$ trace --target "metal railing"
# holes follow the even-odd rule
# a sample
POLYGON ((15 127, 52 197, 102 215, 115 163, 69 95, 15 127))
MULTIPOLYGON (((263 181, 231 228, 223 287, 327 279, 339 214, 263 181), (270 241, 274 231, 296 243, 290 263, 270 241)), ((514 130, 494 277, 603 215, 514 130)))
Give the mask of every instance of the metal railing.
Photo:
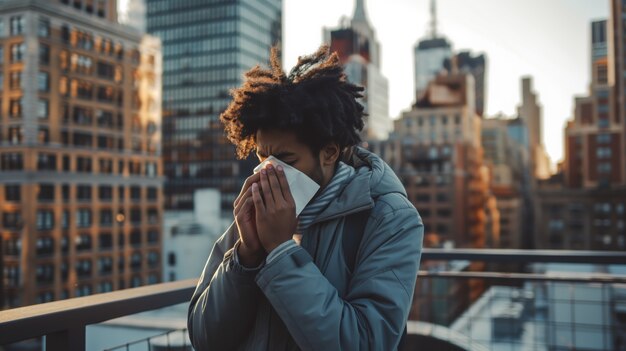
MULTIPOLYGON (((188 302, 196 286, 196 278, 187 280, 165 283, 71 299, 0 311, 0 345, 6 345, 25 340, 45 336, 46 350, 85 350, 85 334, 86 326, 137 313, 188 302)), ((621 252, 528 250, 469 249, 424 249, 421 262, 438 261, 452 261, 465 260, 474 262, 527 264, 532 263, 580 263, 606 265, 611 264, 626 265, 626 253, 621 252)), ((426 279, 461 279, 471 281, 479 279, 486 281, 503 282, 514 285, 526 281, 558 283, 573 283, 626 284, 626 276, 602 275, 567 277, 556 277, 533 273, 470 271, 461 271, 421 270, 418 283, 426 279)))

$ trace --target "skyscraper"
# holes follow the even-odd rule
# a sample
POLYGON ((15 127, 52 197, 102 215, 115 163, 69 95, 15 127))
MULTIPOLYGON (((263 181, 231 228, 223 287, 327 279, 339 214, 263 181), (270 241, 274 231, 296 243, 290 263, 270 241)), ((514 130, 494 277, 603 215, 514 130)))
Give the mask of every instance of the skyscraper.
POLYGON ((147 0, 147 31, 162 39, 164 64, 163 77, 163 140, 166 181, 166 209, 192 209, 194 190, 204 188, 218 188, 222 193, 222 209, 230 210, 244 180, 252 171, 254 161, 245 162, 234 160, 235 149, 226 138, 219 119, 220 114, 230 102, 229 90, 242 84, 243 73, 257 64, 268 64, 270 47, 274 45, 281 46, 282 0, 221 2, 186 0, 147 0))
POLYGON ((521 104, 518 108, 518 115, 527 127, 527 132, 529 152, 529 157, 532 174, 530 175, 535 179, 547 179, 550 175, 550 162, 546 151, 543 144, 542 129, 542 112, 537 93, 532 89, 532 77, 523 77, 521 82, 522 86, 522 99, 521 104))
POLYGON ((161 254, 160 233, 162 213, 162 185, 160 151, 160 88, 161 56, 159 40, 117 24, 116 1, 17 0, 0 2, 0 21, 9 25, 0 27, 0 77, 10 77, 1 80, 3 113, 0 118, 0 198, 2 217, 1 231, 4 269, 0 272, 5 292, 1 307, 10 307, 86 295, 158 282, 161 275, 161 254))
POLYGON ((330 43, 331 50, 337 52, 350 82, 365 87, 364 96, 361 101, 368 115, 362 135, 366 139, 375 139, 379 140, 386 139, 392 128, 392 122, 389 117, 388 100, 388 80, 381 74, 381 58, 380 45, 376 38, 374 29, 367 19, 364 0, 357 0, 353 17, 350 22, 343 22, 340 28, 325 32, 325 41, 330 43))
POLYGON ((430 81, 434 79, 443 69, 444 61, 452 57, 452 46, 449 41, 438 33, 437 26, 436 0, 431 0, 431 30, 427 37, 421 40, 415 45, 414 49, 415 85, 416 99, 419 99, 426 90, 430 81))
POLYGON ((611 0, 611 16, 608 23, 607 31, 610 36, 609 40, 610 42, 608 55, 608 59, 610 63, 608 69, 609 82, 614 86, 613 94, 614 116, 614 122, 622 124, 621 147, 621 174, 626 180, 626 148, 623 146, 626 145, 626 28, 626 2, 623 0, 611 0))

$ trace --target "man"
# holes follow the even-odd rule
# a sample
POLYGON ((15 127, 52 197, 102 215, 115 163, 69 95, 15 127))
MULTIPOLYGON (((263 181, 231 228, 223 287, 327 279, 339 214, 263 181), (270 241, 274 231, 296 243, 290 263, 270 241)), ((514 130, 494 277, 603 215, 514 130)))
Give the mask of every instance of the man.
POLYGON ((360 141, 358 133, 363 127, 363 108, 357 101, 363 89, 348 82, 336 54, 330 54, 328 46, 322 46, 314 55, 302 57, 287 76, 282 70, 276 49, 272 50, 270 70, 256 67, 246 73, 244 85, 232 92, 233 100, 221 117, 230 140, 236 145, 238 157, 244 158, 253 150, 261 161, 272 155, 307 175, 320 185, 320 189, 296 219, 294 202, 282 167, 269 167, 247 178, 234 205, 235 221, 214 246, 190 303, 188 321, 190 338, 196 350, 393 350, 398 347, 410 309, 422 248, 423 224, 416 210, 408 200, 403 186, 388 165, 373 153, 356 146, 360 141), (346 243, 355 242, 356 247, 351 251, 346 243), (354 216, 363 215, 363 219, 355 223, 354 216))

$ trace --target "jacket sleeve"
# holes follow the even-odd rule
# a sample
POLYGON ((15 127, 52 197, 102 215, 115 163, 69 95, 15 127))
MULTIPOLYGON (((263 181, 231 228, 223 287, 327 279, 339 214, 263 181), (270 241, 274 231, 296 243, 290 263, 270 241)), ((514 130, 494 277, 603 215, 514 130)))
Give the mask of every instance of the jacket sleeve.
POLYGON ((238 236, 235 225, 231 225, 224 235, 216 242, 202 273, 195 291, 192 296, 188 312, 188 329, 191 342, 195 350, 228 350, 235 349, 246 337, 252 328, 260 295, 260 291, 253 279, 260 269, 247 269, 237 263, 234 257, 234 247, 238 236))
POLYGON ((397 194, 390 201, 387 195, 379 198, 368 221, 358 254, 354 274, 345 297, 340 297, 335 287, 324 277, 306 250, 298 246, 292 248, 262 268, 256 278, 257 283, 285 324, 299 347, 304 350, 396 350, 410 310, 422 250, 423 224, 415 208, 402 196, 397 194))

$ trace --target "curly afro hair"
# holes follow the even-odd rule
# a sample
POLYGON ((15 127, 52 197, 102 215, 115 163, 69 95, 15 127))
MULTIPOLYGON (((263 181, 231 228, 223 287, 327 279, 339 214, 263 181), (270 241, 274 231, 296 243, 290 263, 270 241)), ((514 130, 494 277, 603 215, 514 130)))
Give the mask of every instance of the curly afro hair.
POLYGON ((364 126, 364 107, 356 100, 362 96, 363 87, 349 83, 336 53, 331 53, 328 45, 323 45, 313 54, 299 58, 295 66, 287 76, 281 67, 278 49, 275 47, 271 49, 270 69, 264 69, 257 65, 245 74, 245 80, 242 86, 231 91, 233 99, 227 108, 220 116, 229 140, 236 146, 237 157, 241 159, 246 158, 256 147, 255 136, 258 129, 273 129, 294 131, 299 141, 310 147, 314 155, 330 142, 336 142, 341 150, 359 143, 361 139, 358 133, 364 126))

